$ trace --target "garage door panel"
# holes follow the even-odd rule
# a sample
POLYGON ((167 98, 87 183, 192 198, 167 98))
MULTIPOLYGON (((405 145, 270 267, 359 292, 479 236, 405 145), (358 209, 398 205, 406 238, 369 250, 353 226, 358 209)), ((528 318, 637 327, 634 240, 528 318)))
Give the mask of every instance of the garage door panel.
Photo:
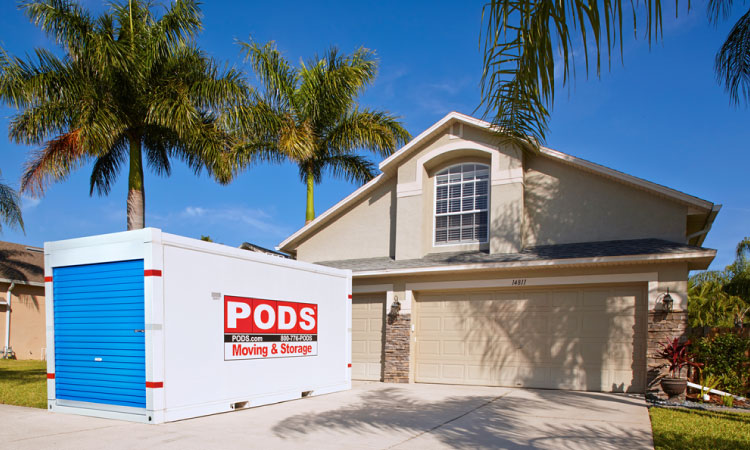
POLYGON ((465 346, 464 342, 460 341, 453 341, 447 340, 443 341, 443 345, 442 352, 443 355, 459 355, 463 357, 465 354, 465 346))
POLYGON ((380 380, 382 376, 382 353, 383 346, 385 295, 381 294, 370 295, 354 294, 352 303, 352 378, 359 380, 380 380))
POLYGON ((427 332, 432 331, 439 332, 442 326, 442 322, 440 317, 424 317, 419 324, 419 331, 423 331, 427 332))
POLYGON ((415 381, 426 382, 536 387, 586 390, 642 392, 645 386, 645 342, 646 302, 643 286, 606 288, 575 288, 509 292, 482 292, 429 295, 416 294, 416 317, 417 333, 415 381))

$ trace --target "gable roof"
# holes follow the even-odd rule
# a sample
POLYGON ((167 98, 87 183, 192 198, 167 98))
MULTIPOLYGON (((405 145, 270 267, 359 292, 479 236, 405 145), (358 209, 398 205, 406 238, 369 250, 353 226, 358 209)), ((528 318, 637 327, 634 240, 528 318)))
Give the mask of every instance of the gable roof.
MULTIPOLYGON (((428 140, 437 135, 456 122, 491 131, 498 131, 497 127, 486 121, 453 111, 414 138, 379 164, 379 168, 383 173, 379 175, 327 210, 315 219, 298 230, 279 244, 278 249, 284 249, 313 231, 320 228, 334 217, 336 213, 354 204, 383 181, 393 175, 400 162, 406 158, 428 140)), ((538 154, 595 174, 638 188, 683 204, 689 207, 704 211, 708 214, 703 234, 696 239, 695 244, 701 245, 721 206, 708 201, 659 184, 648 181, 568 154, 542 146, 538 154)))
POLYGON ((0 241, 0 282, 16 282, 22 284, 26 284, 44 286, 44 254, 43 249, 9 242, 0 241))

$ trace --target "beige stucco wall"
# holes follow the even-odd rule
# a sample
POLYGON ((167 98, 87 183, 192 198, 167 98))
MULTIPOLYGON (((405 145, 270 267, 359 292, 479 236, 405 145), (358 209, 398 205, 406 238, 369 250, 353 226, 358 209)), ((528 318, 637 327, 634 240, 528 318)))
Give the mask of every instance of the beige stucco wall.
POLYGON ((523 191, 521 180, 512 177, 522 175, 522 155, 519 150, 505 147, 497 147, 497 138, 491 132, 464 125, 461 137, 449 135, 447 131, 416 149, 405 159, 401 161, 397 170, 399 190, 411 190, 418 194, 398 197, 397 218, 396 259, 416 259, 430 253, 438 253, 481 250, 493 253, 509 253, 519 251, 522 247, 523 191), (437 172, 451 165, 470 162, 485 164, 490 167, 490 189, 489 208, 490 212, 489 241, 485 243, 434 245, 434 177, 437 172), (451 151, 443 152, 447 147, 451 151))
MULTIPOLYGON (((17 359, 43 359, 42 348, 46 347, 46 324, 44 287, 16 285, 12 291, 11 307, 10 346, 15 352, 17 359)), ((5 329, 6 317, 8 313, 6 305, 0 305, 0 350, 5 344, 5 329)), ((8 283, 0 283, 0 291, 3 301, 6 299, 8 283)))
MULTIPOLYGON (((352 282, 356 292, 356 286, 379 286, 392 285, 394 294, 398 295, 401 300, 405 299, 406 283, 417 283, 498 279, 524 279, 554 277, 575 277, 599 275, 656 274, 656 279, 652 286, 655 292, 649 292, 650 310, 668 288, 674 301, 674 310, 685 310, 687 306, 687 281, 689 270, 686 262, 648 263, 613 265, 594 265, 582 267, 571 267, 557 266, 540 268, 510 269, 490 269, 471 271, 448 272, 435 274, 414 274, 382 276, 361 278, 355 275, 352 282)), ((409 310, 408 305, 402 305, 402 310, 409 310)))
POLYGON ((641 238, 659 238, 677 242, 685 242, 687 207, 647 192, 565 164, 542 156, 527 157, 527 169, 525 173, 525 212, 524 245, 540 245, 641 238))
POLYGON ((392 256, 395 243, 395 178, 391 177, 376 188, 373 192, 345 211, 339 213, 336 218, 319 231, 315 233, 297 247, 297 259, 310 262, 319 262, 324 261, 392 256))
POLYGON ((659 238, 675 242, 685 242, 688 209, 685 205, 644 190, 562 162, 547 156, 524 153, 517 149, 500 146, 495 136, 485 130, 464 125, 461 137, 450 135, 448 126, 439 135, 427 140, 396 163, 397 167, 389 168, 381 185, 352 207, 339 213, 319 229, 312 232, 296 249, 298 259, 313 262, 379 257, 392 257, 398 260, 417 259, 431 253, 483 250, 493 254, 514 253, 528 246, 612 240, 659 238), (434 175, 451 164, 474 162, 490 165, 490 222, 489 243, 434 245, 434 175))
MULTIPOLYGON (((661 309, 660 300, 668 289, 675 302, 674 307, 675 311, 685 310, 687 306, 687 288, 688 268, 685 262, 657 263, 578 267, 561 267, 502 270, 492 270, 421 275, 415 274, 407 275, 359 278, 355 276, 353 283, 353 292, 375 292, 368 285, 381 292, 389 292, 385 312, 390 311, 394 298, 398 298, 401 305, 401 314, 411 314, 412 325, 420 318, 414 313, 419 291, 407 292, 407 286, 416 283, 459 282, 483 280, 538 279, 553 277, 587 277, 601 275, 611 277, 611 282, 588 283, 584 280, 579 284, 561 284, 557 286, 566 289, 576 286, 589 286, 604 287, 624 285, 642 285, 647 290, 648 311, 661 309), (629 274, 645 274, 656 275, 653 281, 621 281, 629 274)), ((482 290, 500 291, 554 289, 555 285, 542 286, 487 288, 482 290)), ((414 345, 410 345, 410 381, 414 382, 414 345)), ((639 333, 646 333, 645 324, 641 322, 639 333)), ((437 289, 437 292, 456 292, 456 290, 437 289)), ((412 330, 411 343, 417 338, 416 333, 412 330)))

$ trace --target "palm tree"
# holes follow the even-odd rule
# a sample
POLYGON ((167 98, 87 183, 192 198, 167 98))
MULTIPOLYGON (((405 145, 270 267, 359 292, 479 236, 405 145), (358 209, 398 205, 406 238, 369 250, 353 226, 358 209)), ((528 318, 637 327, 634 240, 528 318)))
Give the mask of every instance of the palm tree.
MULTIPOLYGON (((629 25, 623 26, 623 14, 632 11, 634 32, 638 31, 640 16, 645 22, 645 35, 649 45, 661 38, 662 26, 661 1, 627 2, 620 0, 574 0, 564 1, 542 0, 490 0, 483 10, 483 35, 480 41, 484 51, 481 108, 503 132, 503 139, 517 146, 534 149, 544 142, 554 98, 556 65, 561 64, 562 81, 564 86, 571 76, 570 68, 575 44, 580 42, 583 49, 586 75, 593 66, 596 76, 600 75, 603 57, 607 58, 609 66, 618 46, 621 59, 623 52, 623 35, 629 31, 629 25)), ((750 102, 750 9, 734 26, 716 58, 716 73, 735 103, 743 100, 750 102)), ((733 0, 710 0, 707 5, 708 18, 714 24, 727 17, 733 5, 733 0)))
MULTIPOLYGON (((20 205, 19 207, 20 199, 18 193, 9 186, 3 183, 0 177, 0 221, 10 226, 19 226, 23 231, 24 225, 20 205)), ((2 231, 2 226, 0 226, 0 231, 2 231)))
POLYGON ((377 65, 372 51, 362 48, 347 56, 341 55, 336 48, 329 49, 323 57, 316 57, 294 69, 271 42, 262 46, 252 42, 242 42, 242 48, 265 90, 243 112, 239 121, 247 142, 237 153, 235 161, 239 169, 245 167, 253 160, 291 161, 298 166, 300 179, 306 184, 306 224, 314 219, 314 185, 321 182, 324 172, 354 182, 364 183, 374 177, 374 164, 356 152, 367 150, 384 157, 389 155, 400 145, 411 138, 396 117, 385 111, 359 109, 355 99, 375 77, 377 65))
POLYGON ((89 194, 108 195, 123 165, 128 168, 127 229, 144 227, 144 163, 157 174, 170 175, 172 158, 179 158, 197 173, 204 169, 222 181, 229 180, 223 155, 233 142, 224 125, 227 114, 249 92, 240 73, 234 70, 219 70, 215 62, 196 46, 194 39, 201 27, 200 11, 195 0, 174 0, 159 18, 152 14, 152 2, 136 0, 111 4, 109 12, 94 17, 75 2, 60 0, 26 1, 20 6, 31 20, 62 46, 65 56, 59 57, 45 49, 37 49, 35 58, 20 59, 0 52, 0 99, 20 112, 12 118, 9 135, 14 142, 41 146, 29 159, 22 178, 21 191, 40 196, 49 182, 64 180, 73 170, 93 160, 89 194))
POLYGON ((691 323, 700 326, 743 326, 745 319, 750 313, 750 238, 745 238, 737 246, 735 261, 720 271, 706 271, 697 273, 689 278, 688 298, 689 314, 691 323))

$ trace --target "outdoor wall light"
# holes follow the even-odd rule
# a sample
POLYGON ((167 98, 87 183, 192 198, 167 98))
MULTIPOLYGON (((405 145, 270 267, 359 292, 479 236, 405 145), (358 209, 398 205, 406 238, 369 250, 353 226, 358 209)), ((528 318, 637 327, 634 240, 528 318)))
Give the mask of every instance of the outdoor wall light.
POLYGON ((667 293, 663 295, 662 302, 664 311, 668 313, 672 312, 673 306, 674 301, 669 293, 669 288, 667 288, 667 293))
POLYGON ((394 300, 391 306, 390 310, 388 314, 389 322, 392 323, 397 319, 400 311, 400 303, 398 299, 398 296, 394 295, 394 300))

